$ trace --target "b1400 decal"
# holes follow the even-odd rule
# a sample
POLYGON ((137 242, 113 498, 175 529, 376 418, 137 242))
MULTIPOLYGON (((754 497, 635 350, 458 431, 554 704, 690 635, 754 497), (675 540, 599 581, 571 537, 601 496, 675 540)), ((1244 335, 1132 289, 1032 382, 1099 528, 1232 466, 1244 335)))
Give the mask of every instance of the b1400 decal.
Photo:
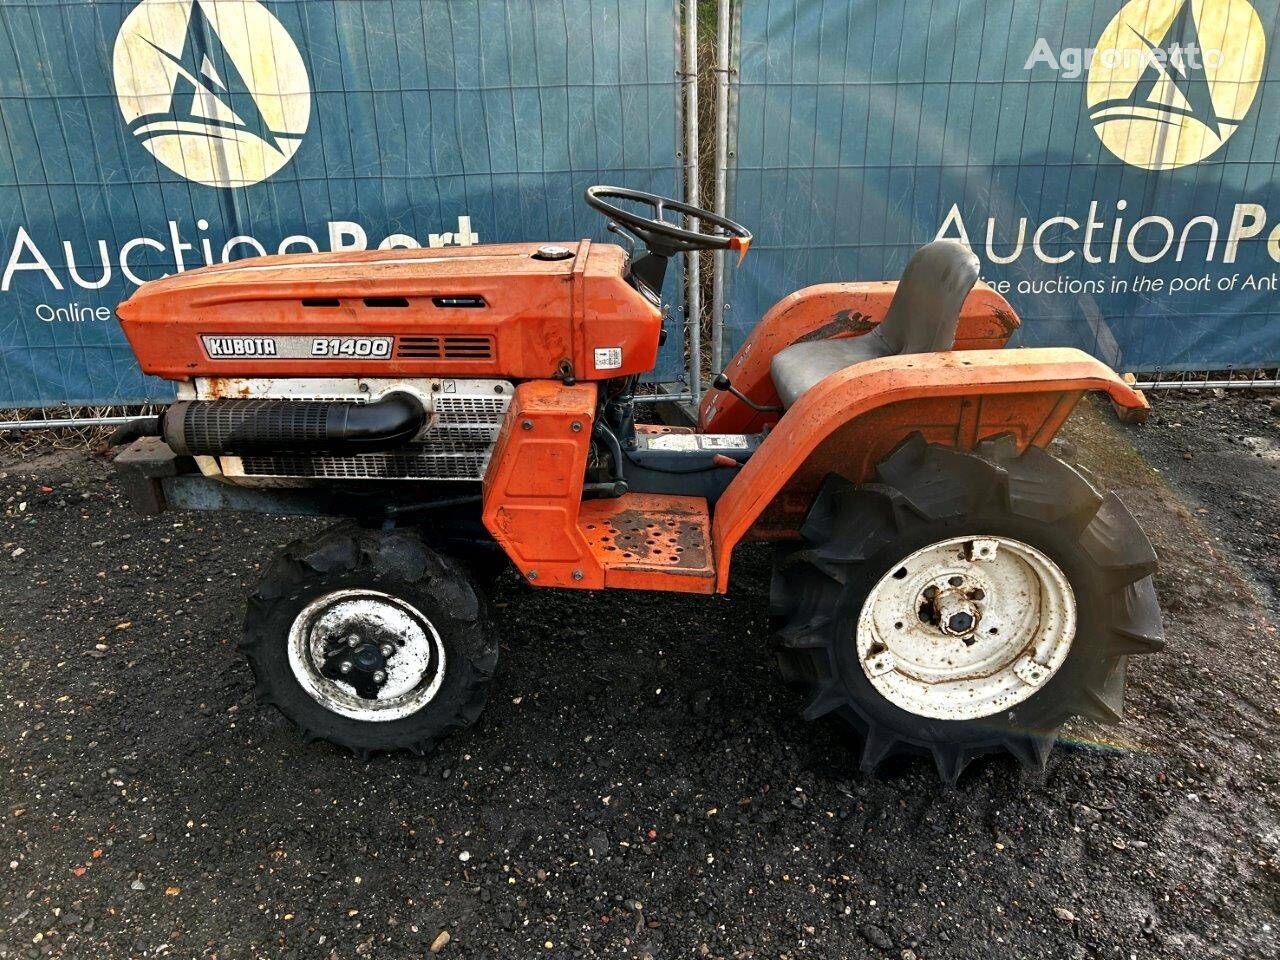
POLYGON ((204 335, 201 340, 210 359, 270 358, 276 359, 349 358, 379 360, 390 359, 393 337, 362 337, 340 336, 335 337, 291 336, 262 337, 256 336, 204 335))
POLYGON ((390 356, 392 340, 388 337, 328 337, 312 339, 310 357, 364 358, 377 359, 385 359, 390 356))

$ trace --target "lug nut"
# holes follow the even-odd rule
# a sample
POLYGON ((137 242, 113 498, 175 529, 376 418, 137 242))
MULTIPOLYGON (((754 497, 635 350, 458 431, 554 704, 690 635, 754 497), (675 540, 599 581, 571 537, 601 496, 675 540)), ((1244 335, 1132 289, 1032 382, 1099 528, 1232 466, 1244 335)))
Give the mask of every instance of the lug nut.
POLYGON ((347 636, 346 641, 348 646, 353 648, 359 644, 360 640, 359 636, 353 633, 347 636))
POLYGON ((386 679, 386 675, 385 671, 379 670, 373 674, 373 681, 378 684, 384 683, 386 679))
POLYGON ((349 661, 342 661, 339 665, 339 669, 342 674, 346 674, 350 673, 353 667, 352 663, 349 661))
POLYGON ((394 651, 393 645, 386 643, 380 646, 380 651, 383 657, 390 657, 394 651))

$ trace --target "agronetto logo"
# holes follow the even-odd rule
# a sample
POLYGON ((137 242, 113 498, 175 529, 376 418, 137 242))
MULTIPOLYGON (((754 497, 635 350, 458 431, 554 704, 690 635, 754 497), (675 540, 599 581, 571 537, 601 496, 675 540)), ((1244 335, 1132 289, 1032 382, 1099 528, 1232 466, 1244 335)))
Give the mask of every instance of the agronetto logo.
POLYGON ((259 183, 280 170, 297 151, 309 124, 312 91, 299 49, 280 22, 257 0, 142 0, 123 22, 114 46, 113 69, 118 104, 132 134, 163 164, 185 178, 211 187, 241 187, 259 183))
POLYGON ((1117 13, 1100 38, 1090 61, 1086 97, 1092 127, 1108 150, 1128 164, 1148 170, 1168 170, 1200 162, 1222 147, 1240 126, 1257 96, 1264 66, 1266 39, 1260 19, 1248 0, 1132 0, 1117 13))

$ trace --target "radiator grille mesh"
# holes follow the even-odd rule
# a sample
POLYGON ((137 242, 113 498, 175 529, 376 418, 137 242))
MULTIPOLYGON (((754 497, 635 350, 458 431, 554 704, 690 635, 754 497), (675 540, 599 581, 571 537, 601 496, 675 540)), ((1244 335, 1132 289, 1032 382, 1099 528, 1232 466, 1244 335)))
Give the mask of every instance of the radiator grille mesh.
POLYGON ((381 479, 462 480, 482 480, 491 452, 491 445, 468 443, 456 444, 433 442, 408 445, 397 451, 346 456, 275 455, 243 457, 245 475, 312 479, 361 480, 381 479))
POLYGON ((471 393, 434 393, 431 397, 433 411, 430 426, 413 442, 395 450, 375 453, 348 455, 279 453, 247 455, 241 459, 244 476, 305 479, 355 480, 403 479, 408 480, 482 480, 512 394, 511 386, 494 381, 471 393), (502 386, 502 394, 495 393, 495 386, 502 386))

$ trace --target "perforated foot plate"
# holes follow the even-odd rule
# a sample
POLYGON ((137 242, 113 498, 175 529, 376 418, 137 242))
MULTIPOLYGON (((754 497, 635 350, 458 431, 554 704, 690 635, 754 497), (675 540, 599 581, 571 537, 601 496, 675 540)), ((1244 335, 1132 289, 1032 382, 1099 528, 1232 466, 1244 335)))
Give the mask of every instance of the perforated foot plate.
POLYGON ((611 587, 709 592, 713 589, 713 567, 710 552, 710 525, 706 502, 701 498, 628 493, 620 499, 588 501, 581 506, 579 524, 596 558, 606 570, 606 584, 611 587))

